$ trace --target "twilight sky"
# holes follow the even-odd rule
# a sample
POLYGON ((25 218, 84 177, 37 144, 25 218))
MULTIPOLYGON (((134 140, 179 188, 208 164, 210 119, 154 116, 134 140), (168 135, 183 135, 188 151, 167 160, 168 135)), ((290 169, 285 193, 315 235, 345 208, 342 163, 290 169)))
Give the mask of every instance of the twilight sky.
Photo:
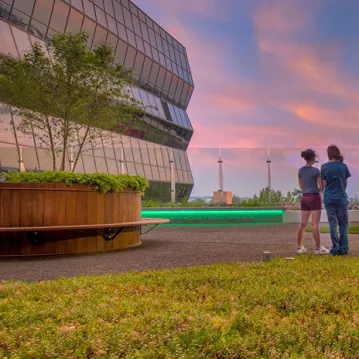
POLYGON ((195 181, 194 195, 210 195, 218 187, 217 166, 218 146, 223 148, 225 188, 241 196, 251 195, 266 185, 266 147, 271 147, 273 156, 273 188, 287 191, 296 187, 297 169, 302 163, 299 154, 302 149, 309 147, 319 150, 321 162, 325 161, 325 153, 322 149, 333 142, 341 147, 353 175, 349 188, 351 196, 359 191, 358 171, 359 137, 359 0, 133 0, 138 5, 183 44, 187 50, 195 84, 195 90, 188 112, 195 130, 195 134, 188 152, 195 181))

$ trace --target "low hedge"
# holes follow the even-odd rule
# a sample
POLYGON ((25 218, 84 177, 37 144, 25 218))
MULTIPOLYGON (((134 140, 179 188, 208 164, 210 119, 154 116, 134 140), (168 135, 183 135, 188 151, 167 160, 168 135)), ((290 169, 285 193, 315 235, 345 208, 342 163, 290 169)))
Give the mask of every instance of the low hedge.
POLYGON ((76 184, 87 185, 91 186, 100 192, 106 193, 108 192, 117 193, 129 188, 144 193, 148 186, 148 182, 145 178, 140 176, 118 175, 99 173, 84 174, 69 172, 62 172, 47 171, 43 172, 27 172, 13 173, 15 172, 4 173, 5 178, 5 182, 14 183, 61 183, 70 187, 76 184))

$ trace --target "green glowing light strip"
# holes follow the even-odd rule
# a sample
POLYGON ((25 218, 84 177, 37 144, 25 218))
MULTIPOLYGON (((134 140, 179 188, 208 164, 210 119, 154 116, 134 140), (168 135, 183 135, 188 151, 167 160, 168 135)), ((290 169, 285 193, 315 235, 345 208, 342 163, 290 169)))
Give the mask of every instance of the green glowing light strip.
POLYGON ((168 216, 172 217, 193 215, 200 216, 214 216, 221 217, 219 216, 251 215, 255 215, 259 216, 264 215, 269 216, 267 215, 272 215, 283 216, 283 210, 226 210, 212 211, 198 210, 200 211, 192 210, 178 210, 174 211, 168 210, 142 210, 142 216, 168 216))
POLYGON ((142 218, 166 218, 171 220, 171 225, 197 225, 201 226, 222 225, 238 225, 272 223, 283 223, 283 210, 279 209, 262 209, 252 210, 232 209, 216 210, 192 209, 179 209, 174 210, 166 209, 151 209, 147 210, 142 210, 142 218))

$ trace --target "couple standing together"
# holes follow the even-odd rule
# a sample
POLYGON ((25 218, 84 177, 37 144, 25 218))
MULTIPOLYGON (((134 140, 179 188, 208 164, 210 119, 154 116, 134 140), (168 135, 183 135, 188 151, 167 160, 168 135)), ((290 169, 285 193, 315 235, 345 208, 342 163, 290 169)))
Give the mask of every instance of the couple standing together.
POLYGON ((316 247, 314 254, 319 254, 346 255, 349 249, 348 240, 348 206, 349 202, 346 192, 347 184, 347 180, 351 175, 346 164, 343 163, 343 157, 338 147, 333 145, 327 148, 328 162, 322 165, 321 171, 313 165, 316 163, 316 154, 313 150, 309 149, 302 152, 301 156, 306 161, 306 165, 300 168, 298 175, 299 185, 303 194, 301 200, 301 222, 298 228, 297 235, 297 254, 308 252, 303 245, 304 228, 308 225, 310 215, 312 219, 312 231, 316 247), (321 247, 319 225, 321 216, 322 204, 321 193, 324 189, 324 205, 327 213, 332 243, 332 248, 330 251, 322 245, 321 247), (339 236, 337 229, 339 224, 339 236))

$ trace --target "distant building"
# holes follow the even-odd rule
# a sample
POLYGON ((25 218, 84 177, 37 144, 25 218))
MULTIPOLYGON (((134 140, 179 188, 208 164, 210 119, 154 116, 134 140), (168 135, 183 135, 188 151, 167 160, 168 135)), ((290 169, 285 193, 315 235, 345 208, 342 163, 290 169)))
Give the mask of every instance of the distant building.
MULTIPOLYGON (((150 181, 150 187, 146 194, 147 199, 154 198, 169 201, 171 196, 170 185, 170 151, 173 151, 176 179, 176 200, 180 201, 189 197, 193 187, 193 179, 186 151, 193 134, 193 129, 186 111, 194 89, 194 85, 185 47, 181 44, 130 1, 125 0, 0 0, 0 54, 9 54, 15 57, 21 56, 36 41, 42 44, 57 33, 85 31, 89 36, 89 46, 93 47, 104 42, 114 49, 115 62, 133 69, 133 97, 142 102, 146 108, 146 112, 140 124, 121 124, 123 134, 113 134, 116 141, 109 146, 94 149, 82 155, 77 172, 95 172, 120 173, 120 154, 123 150, 126 173, 133 175, 143 175, 150 181)), ((46 150, 40 147, 32 137, 24 137, 15 129, 19 119, 9 114, 0 114, 0 160, 3 166, 18 168, 19 154, 19 147, 23 147, 23 161, 26 169, 48 170, 52 168, 50 159, 46 150)))

